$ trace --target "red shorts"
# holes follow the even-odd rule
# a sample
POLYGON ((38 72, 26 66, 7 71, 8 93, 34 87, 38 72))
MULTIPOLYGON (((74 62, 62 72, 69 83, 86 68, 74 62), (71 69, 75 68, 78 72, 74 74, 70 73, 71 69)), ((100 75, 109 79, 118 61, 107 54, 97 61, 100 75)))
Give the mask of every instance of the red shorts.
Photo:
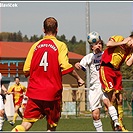
POLYGON ((123 89, 122 86, 122 76, 121 72, 117 70, 113 70, 112 68, 105 66, 101 66, 99 71, 101 84, 102 84, 103 91, 108 92, 112 91, 110 90, 115 90, 116 92, 121 90, 123 89))
POLYGON ((53 126, 51 125, 56 125, 56 122, 57 124, 59 120, 61 115, 61 100, 54 101, 50 101, 38 100, 29 98, 26 106, 24 114, 24 118, 23 121, 34 122, 36 121, 44 116, 46 116, 47 121, 49 124, 49 125, 53 126))

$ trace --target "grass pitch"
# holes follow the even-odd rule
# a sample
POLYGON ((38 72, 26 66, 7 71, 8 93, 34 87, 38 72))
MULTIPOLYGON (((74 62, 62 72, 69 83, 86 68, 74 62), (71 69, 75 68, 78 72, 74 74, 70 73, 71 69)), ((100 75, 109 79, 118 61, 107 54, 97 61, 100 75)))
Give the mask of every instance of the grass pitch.
MULTIPOLYGON (((95 131, 95 129, 93 125, 93 121, 92 118, 88 117, 84 118, 77 117, 75 118, 71 118, 65 119, 67 118, 61 118, 58 124, 57 130, 55 131, 95 131)), ((32 127, 29 131, 46 131, 46 120, 44 119, 40 119, 42 120, 37 121, 32 127)), ((125 127, 130 131, 133 131, 133 118, 131 117, 124 117, 123 119, 125 127)), ((103 125, 103 130, 106 131, 112 131, 111 125, 110 122, 110 118, 106 117, 108 118, 101 118, 103 125)), ((6 121, 4 122, 3 131, 11 131, 16 125, 21 124, 22 121, 21 120, 17 120, 14 126, 11 126, 8 121, 6 121)))

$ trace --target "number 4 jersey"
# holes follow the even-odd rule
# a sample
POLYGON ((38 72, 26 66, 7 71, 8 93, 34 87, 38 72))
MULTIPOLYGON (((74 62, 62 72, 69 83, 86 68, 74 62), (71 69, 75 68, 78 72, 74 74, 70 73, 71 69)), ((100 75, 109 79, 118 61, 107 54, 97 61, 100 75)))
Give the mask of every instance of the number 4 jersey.
POLYGON ((51 101, 56 100, 62 98, 62 74, 66 74, 72 71, 73 69, 72 65, 69 63, 68 54, 68 50, 65 43, 62 42, 57 40, 55 37, 51 36, 45 36, 43 39, 35 43, 31 48, 26 59, 24 66, 24 72, 29 71, 30 71, 29 83, 28 84, 27 94, 26 94, 29 98, 41 100, 51 101))

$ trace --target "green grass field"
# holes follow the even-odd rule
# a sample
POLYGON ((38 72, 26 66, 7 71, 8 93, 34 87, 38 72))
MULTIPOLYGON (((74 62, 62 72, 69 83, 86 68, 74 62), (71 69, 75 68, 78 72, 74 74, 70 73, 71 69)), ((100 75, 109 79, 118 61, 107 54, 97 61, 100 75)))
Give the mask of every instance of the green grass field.
MULTIPOLYGON (((88 117, 84 118, 76 117, 77 118, 72 118, 64 119, 66 118, 61 118, 58 124, 57 130, 55 131, 95 131, 92 121, 93 123, 92 118, 88 117)), ((44 119, 40 119, 42 120, 37 121, 29 131, 46 131, 46 120, 44 119)), ((133 131, 133 118, 131 117, 124 117, 123 121, 124 121, 125 126, 129 131, 133 131)), ((106 118, 101 118, 101 119, 103 123, 103 127, 104 131, 112 131, 110 123, 110 119, 108 117, 106 118)), ((11 131, 13 127, 16 125, 21 123, 21 120, 17 120, 14 126, 13 126, 10 125, 8 121, 5 121, 3 129, 3 131, 11 131)))

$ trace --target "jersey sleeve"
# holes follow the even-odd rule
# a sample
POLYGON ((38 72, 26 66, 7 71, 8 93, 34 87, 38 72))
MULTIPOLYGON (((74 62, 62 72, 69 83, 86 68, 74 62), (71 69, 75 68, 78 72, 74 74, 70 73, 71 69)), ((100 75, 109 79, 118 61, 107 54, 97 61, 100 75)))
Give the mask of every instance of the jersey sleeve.
POLYGON ((113 35, 115 36, 111 36, 109 39, 109 41, 120 42, 124 40, 124 37, 120 35, 113 35))
POLYGON ((23 92, 26 92, 27 89, 24 85, 23 88, 23 92))
POLYGON ((37 42, 34 44, 33 45, 30 49, 28 53, 27 57, 24 64, 23 71, 25 73, 29 71, 30 71, 30 66, 33 55, 35 48, 37 45, 41 40, 38 42, 37 42))
POLYGON ((10 93, 12 92, 14 87, 12 85, 8 90, 9 94, 10 93))
POLYGON ((85 56, 81 59, 80 64, 82 67, 83 72, 84 71, 88 68, 87 67, 91 62, 91 58, 90 54, 89 54, 85 56))
POLYGON ((65 43, 62 43, 62 44, 59 50, 59 61, 62 72, 63 75, 68 73, 72 71, 74 69, 72 65, 72 64, 69 63, 68 53, 68 49, 65 43))

